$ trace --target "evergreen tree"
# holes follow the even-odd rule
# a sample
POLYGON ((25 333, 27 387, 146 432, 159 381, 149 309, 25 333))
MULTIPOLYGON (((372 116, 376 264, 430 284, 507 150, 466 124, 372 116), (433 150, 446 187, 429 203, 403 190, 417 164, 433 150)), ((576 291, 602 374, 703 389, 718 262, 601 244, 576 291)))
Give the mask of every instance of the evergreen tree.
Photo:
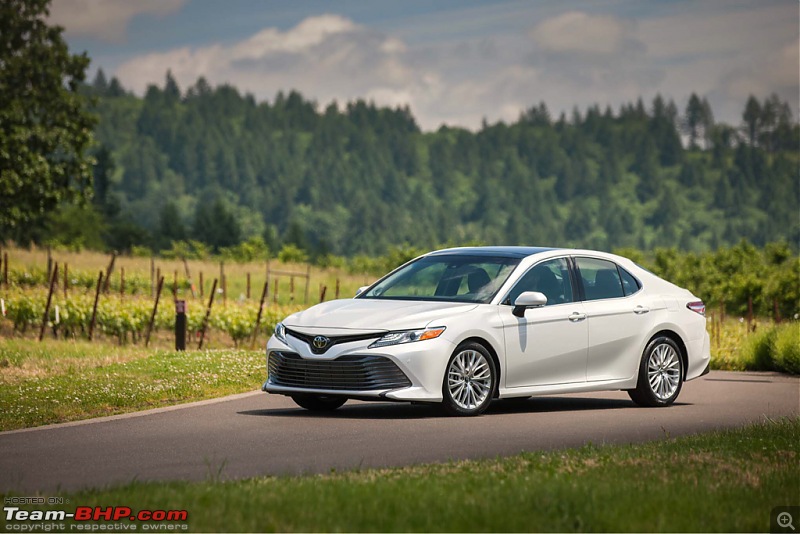
POLYGON ((760 104, 754 96, 750 95, 747 100, 743 114, 744 130, 748 141, 751 146, 755 146, 760 132, 760 124, 762 112, 760 104))

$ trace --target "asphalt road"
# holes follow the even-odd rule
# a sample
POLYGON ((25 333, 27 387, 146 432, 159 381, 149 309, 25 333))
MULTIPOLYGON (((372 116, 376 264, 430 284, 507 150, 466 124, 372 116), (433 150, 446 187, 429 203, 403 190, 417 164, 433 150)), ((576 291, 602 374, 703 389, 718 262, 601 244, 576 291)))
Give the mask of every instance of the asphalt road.
POLYGON ((754 421, 800 413, 800 378, 777 374, 715 372, 685 385, 677 404, 667 409, 636 408, 624 392, 585 394, 495 402, 487 415, 476 418, 451 418, 440 415, 436 408, 421 405, 349 402, 333 414, 321 416, 297 408, 290 399, 255 392, 219 400, 90 421, 0 433, 0 491, 47 492, 102 486, 140 480, 202 480, 219 476, 224 479, 273 474, 322 473, 342 469, 393 466, 458 459, 493 457, 523 452, 595 444, 640 442, 742 425, 754 421))

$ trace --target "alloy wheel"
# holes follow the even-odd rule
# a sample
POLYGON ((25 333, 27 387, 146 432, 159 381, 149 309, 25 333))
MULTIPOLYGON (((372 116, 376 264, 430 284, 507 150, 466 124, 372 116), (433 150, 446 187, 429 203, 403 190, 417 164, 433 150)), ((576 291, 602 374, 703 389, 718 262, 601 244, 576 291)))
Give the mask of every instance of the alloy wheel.
POLYGON ((648 361, 647 374, 649 384, 654 395, 661 401, 665 401, 671 398, 675 393, 679 386, 681 378, 681 370, 679 356, 674 348, 668 344, 664 343, 655 347, 652 351, 648 361))
POLYGON ((453 358, 448 369, 447 385, 450 395, 457 406, 465 410, 474 410, 483 404, 491 393, 492 385, 492 375, 490 366, 485 356, 476 350, 467 349, 460 352, 453 358))

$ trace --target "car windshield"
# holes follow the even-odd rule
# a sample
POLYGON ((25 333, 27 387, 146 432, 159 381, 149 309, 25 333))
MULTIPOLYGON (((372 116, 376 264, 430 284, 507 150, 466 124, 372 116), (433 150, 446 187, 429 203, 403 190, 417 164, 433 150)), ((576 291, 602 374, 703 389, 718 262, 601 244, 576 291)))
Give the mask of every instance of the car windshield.
POLYGON ((519 258, 455 255, 434 255, 421 258, 388 275, 358 297, 360 298, 411 300, 427 300, 459 302, 489 303, 519 262, 519 258))

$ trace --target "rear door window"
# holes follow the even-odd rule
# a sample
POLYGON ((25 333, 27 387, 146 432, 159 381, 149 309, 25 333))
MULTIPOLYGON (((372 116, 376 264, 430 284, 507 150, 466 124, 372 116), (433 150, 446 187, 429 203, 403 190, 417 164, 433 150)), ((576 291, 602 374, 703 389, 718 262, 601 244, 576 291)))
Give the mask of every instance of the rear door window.
POLYGON ((625 292, 623 286, 616 264, 610 261, 593 258, 581 257, 575 258, 578 269, 580 282, 583 286, 586 301, 618 298, 625 296, 625 292))

